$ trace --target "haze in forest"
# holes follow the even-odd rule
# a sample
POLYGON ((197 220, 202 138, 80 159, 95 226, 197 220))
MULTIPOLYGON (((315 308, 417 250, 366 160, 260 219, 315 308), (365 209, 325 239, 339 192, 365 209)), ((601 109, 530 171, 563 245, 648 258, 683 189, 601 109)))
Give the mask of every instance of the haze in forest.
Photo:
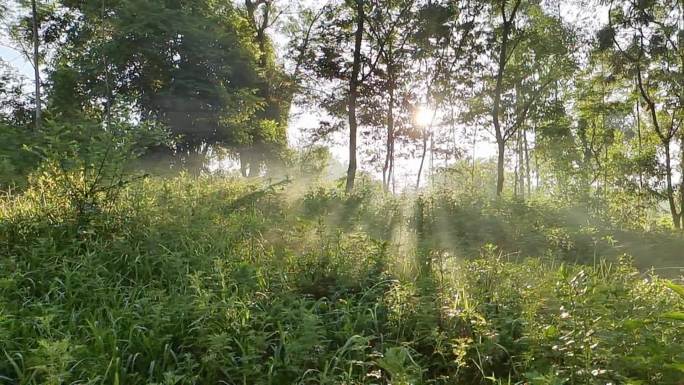
POLYGON ((0 0, 0 384, 329 385, 684 385, 684 2, 669 0, 0 0))

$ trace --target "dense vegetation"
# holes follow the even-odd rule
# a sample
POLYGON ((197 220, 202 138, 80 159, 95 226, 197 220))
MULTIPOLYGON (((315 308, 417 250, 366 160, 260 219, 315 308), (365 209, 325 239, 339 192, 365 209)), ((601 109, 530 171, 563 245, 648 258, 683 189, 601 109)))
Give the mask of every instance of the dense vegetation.
MULTIPOLYGON (((681 384, 684 347, 681 316, 684 306, 683 289, 648 273, 641 273, 624 257, 611 263, 598 259, 583 266, 565 262, 567 252, 586 252, 586 245, 551 248, 540 259, 505 253, 490 244, 483 247, 477 257, 427 246, 436 241, 426 229, 432 216, 420 217, 416 204, 397 198, 385 198, 368 186, 347 197, 337 190, 321 187, 302 193, 298 187, 285 184, 266 187, 224 178, 182 176, 170 179, 151 179, 121 192, 117 202, 82 218, 44 180, 23 194, 2 201, 0 301, 2 308, 0 330, 4 359, 0 361, 2 379, 11 383, 209 384, 371 383, 416 384, 486 383, 577 384, 681 384)), ((525 237, 525 242, 549 244, 558 238, 573 237, 557 227, 525 237)), ((495 227, 505 213, 494 209, 481 225, 495 227)), ((454 213, 453 219, 478 223, 479 212, 454 213)), ((500 237, 496 230, 471 235, 473 247, 483 236, 500 237)), ((454 223, 443 228, 459 233, 464 229, 454 223)), ((548 217, 545 225, 559 225, 556 218, 548 217)), ((536 210, 518 203, 518 210, 536 210)))
POLYGON ((684 221, 684 3, 674 0, 547 1, 527 0, 252 0, 230 1, 196 0, 0 0, 0 54, 14 48, 20 61, 0 57, 0 384, 350 384, 684 385, 684 221), (349 157, 338 160, 341 137, 349 157))

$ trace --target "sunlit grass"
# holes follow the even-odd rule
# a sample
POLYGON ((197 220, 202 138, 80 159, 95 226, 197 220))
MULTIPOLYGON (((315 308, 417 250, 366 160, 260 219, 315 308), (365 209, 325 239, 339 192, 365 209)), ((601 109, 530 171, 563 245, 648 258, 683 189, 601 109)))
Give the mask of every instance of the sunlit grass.
POLYGON ((248 384, 410 384, 569 383, 637 381, 647 384, 677 384, 682 346, 681 325, 660 315, 681 310, 683 303, 661 279, 637 271, 626 261, 583 266, 566 262, 554 243, 545 243, 550 255, 530 259, 508 250, 522 241, 500 236, 500 246, 473 245, 498 228, 471 203, 425 197, 423 226, 430 231, 417 233, 415 200, 383 196, 382 191, 360 190, 348 196, 332 186, 269 188, 268 184, 219 178, 182 176, 168 179, 152 178, 124 189, 117 202, 81 221, 48 190, 35 189, 0 200, 0 338, 0 381, 22 384, 95 383, 155 384, 233 383, 248 384))

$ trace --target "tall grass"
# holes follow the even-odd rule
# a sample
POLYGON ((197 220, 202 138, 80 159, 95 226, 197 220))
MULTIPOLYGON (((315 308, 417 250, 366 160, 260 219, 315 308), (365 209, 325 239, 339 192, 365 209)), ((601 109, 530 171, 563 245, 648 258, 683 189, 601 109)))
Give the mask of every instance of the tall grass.
POLYGON ((182 176, 168 179, 149 179, 123 188, 117 200, 93 209, 83 218, 43 180, 20 195, 3 197, 0 204, 0 383, 27 384, 475 384, 506 383, 553 384, 682 384, 684 355, 683 323, 669 316, 683 309, 683 301, 661 278, 635 270, 629 261, 575 265, 555 254, 559 248, 549 243, 540 258, 509 257, 510 242, 483 248, 477 236, 458 253, 449 246, 469 236, 467 231, 443 232, 458 227, 435 213, 444 205, 431 200, 419 219, 412 200, 384 197, 370 186, 348 197, 334 188, 322 187, 299 193, 299 188, 285 183, 270 185, 223 178, 182 176))

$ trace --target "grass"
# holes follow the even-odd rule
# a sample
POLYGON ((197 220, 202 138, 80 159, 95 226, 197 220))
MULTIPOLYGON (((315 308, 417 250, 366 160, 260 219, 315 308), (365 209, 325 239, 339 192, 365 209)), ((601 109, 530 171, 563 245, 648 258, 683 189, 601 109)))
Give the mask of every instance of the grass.
POLYGON ((421 208, 411 199, 383 197, 369 186, 350 196, 326 187, 305 189, 284 183, 272 186, 224 178, 182 176, 168 179, 148 179, 125 188, 116 200, 76 218, 68 202, 40 183, 20 195, 3 197, 0 208, 0 383, 17 384, 659 384, 681 385, 684 377, 684 322, 676 319, 684 304, 669 282, 635 267, 628 257, 603 261, 610 245, 597 249, 595 240, 555 220, 558 216, 531 204, 500 207, 436 195, 423 198, 421 208), (520 224, 531 217, 546 218, 540 223, 520 224))

